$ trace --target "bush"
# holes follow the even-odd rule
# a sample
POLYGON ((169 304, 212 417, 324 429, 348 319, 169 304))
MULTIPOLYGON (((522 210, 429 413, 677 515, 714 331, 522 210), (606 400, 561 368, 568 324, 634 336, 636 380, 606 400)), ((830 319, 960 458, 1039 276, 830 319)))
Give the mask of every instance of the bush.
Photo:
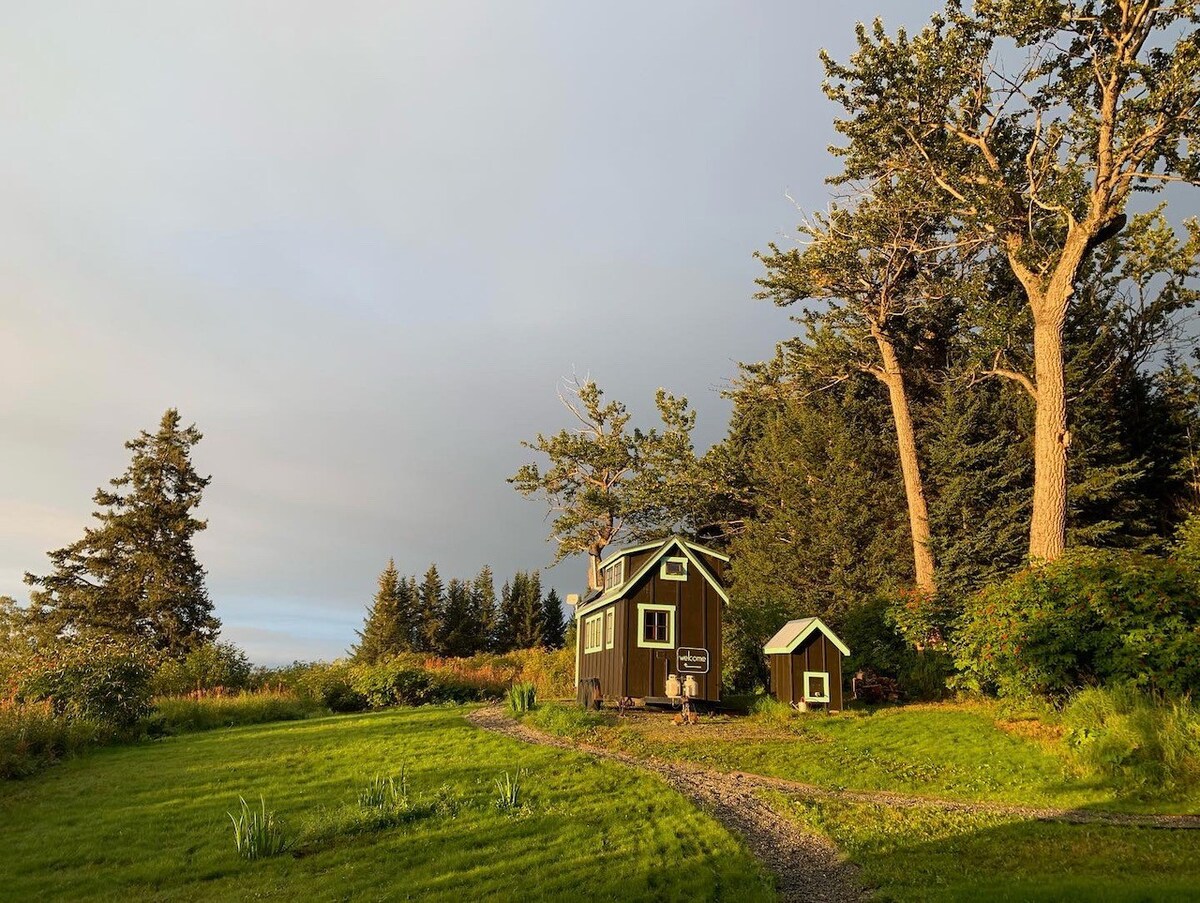
POLYGON ((1179 695, 1200 686, 1200 582, 1196 573, 1178 562, 1126 551, 1081 550, 1068 553, 1057 561, 1031 568, 970 598, 959 623, 954 646, 962 684, 967 688, 1010 696, 1033 694, 1064 700, 1075 688, 1126 682, 1179 695))
POLYGON ((16 680, 16 698, 25 702, 48 700, 57 714, 73 719, 97 722, 117 728, 129 728, 151 710, 151 679, 154 673, 152 652, 104 637, 88 636, 61 641, 31 656, 16 680))
POLYGON ((1084 773, 1109 778, 1122 791, 1140 796, 1166 796, 1178 794, 1200 784, 1200 711, 1187 699, 1167 700, 1127 685, 1108 689, 1093 688, 1079 692, 1063 710, 1062 721, 1067 730, 1066 742, 1076 766, 1084 773))
POLYGON ((252 668, 248 658, 242 650, 230 643, 215 642, 203 645, 191 651, 181 660, 172 659, 163 664, 155 676, 151 686, 155 696, 176 696, 199 690, 209 691, 221 688, 225 690, 240 690, 249 688, 251 684, 252 668))

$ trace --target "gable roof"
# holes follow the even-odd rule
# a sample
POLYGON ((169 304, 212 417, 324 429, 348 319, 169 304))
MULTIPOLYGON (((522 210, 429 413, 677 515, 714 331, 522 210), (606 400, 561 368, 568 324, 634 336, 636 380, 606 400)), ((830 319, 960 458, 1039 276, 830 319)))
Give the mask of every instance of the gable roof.
POLYGON ((706 554, 728 562, 728 556, 704 546, 690 542, 678 536, 672 536, 659 543, 652 543, 626 548, 603 560, 602 567, 622 556, 638 551, 657 548, 642 566, 621 584, 583 602, 576 611, 577 615, 605 605, 621 598, 638 582, 649 573, 667 553, 674 549, 681 551, 725 603, 729 604, 729 598, 725 590, 697 555, 706 554))
POLYGON ((765 645, 763 650, 767 654, 789 654, 814 632, 819 630, 845 655, 850 655, 850 651, 831 629, 816 617, 788 621, 765 645))

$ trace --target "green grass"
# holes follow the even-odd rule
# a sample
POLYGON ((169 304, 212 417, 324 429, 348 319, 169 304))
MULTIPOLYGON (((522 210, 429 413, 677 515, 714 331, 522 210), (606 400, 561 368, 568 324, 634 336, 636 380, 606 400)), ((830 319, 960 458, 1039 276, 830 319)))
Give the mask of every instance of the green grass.
POLYGON ((417 899, 425 900, 530 899, 768 900, 773 897, 758 865, 727 832, 656 778, 587 756, 517 743, 470 727, 459 709, 423 707, 213 731, 131 746, 107 748, 62 764, 31 780, 0 784, 0 899, 143 900, 276 900, 417 899), (228 812, 238 810, 240 796, 255 802, 263 797, 298 843, 285 855, 250 862, 237 857, 228 812), (404 764, 419 818, 378 818, 358 806, 358 795, 375 775, 397 775, 404 764), (495 807, 497 777, 522 770, 521 805, 515 813, 495 807))
POLYGON ((929 807, 899 809, 836 801, 790 800, 774 792, 768 796, 775 807, 804 826, 828 835, 860 868, 862 881, 875 890, 874 899, 882 901, 1140 901, 1191 901, 1200 896, 1200 863, 1196 855, 1200 838, 1198 832, 1034 822, 990 814, 942 811, 929 807))
POLYGON ((187 696, 162 697, 155 700, 154 711, 148 719, 147 728, 171 734, 208 730, 219 728, 307 718, 315 714, 329 712, 321 703, 300 697, 290 692, 267 689, 220 696, 205 696, 198 698, 187 696))
POLYGON ((1100 779, 1073 776, 1058 741, 1033 739, 999 728, 994 708, 984 704, 944 703, 887 708, 828 716, 820 713, 781 715, 776 711, 748 717, 713 716, 690 728, 673 728, 665 715, 621 719, 612 714, 585 716, 551 704, 528 716, 529 723, 543 730, 616 747, 635 754, 689 761, 726 771, 738 770, 835 788, 889 791, 972 801, 990 801, 1063 808, 1090 807, 1162 811, 1195 811, 1198 800, 1193 796, 1167 802, 1142 802, 1121 798, 1112 785, 1100 779))

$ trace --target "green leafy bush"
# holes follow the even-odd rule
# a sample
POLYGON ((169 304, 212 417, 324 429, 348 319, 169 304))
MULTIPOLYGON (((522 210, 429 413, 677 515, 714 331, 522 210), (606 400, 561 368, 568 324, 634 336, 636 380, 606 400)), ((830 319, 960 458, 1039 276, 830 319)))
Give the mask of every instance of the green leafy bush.
POLYGON ((1078 550, 1054 562, 1031 568, 968 599, 953 643, 963 687, 1010 696, 1033 694, 1063 699, 1079 687, 1127 682, 1180 695, 1200 686, 1200 583, 1196 573, 1179 562, 1126 551, 1078 550))
POLYGON ((1061 720, 1067 729, 1066 742, 1079 771, 1111 779, 1123 792, 1145 797, 1176 795, 1200 784, 1200 711, 1187 699, 1168 700, 1127 685, 1110 689, 1092 688, 1079 692, 1064 709, 1061 720))
POLYGON ((70 718, 97 722, 120 729, 131 727, 149 712, 151 707, 151 681, 154 671, 152 652, 101 636, 85 636, 58 642, 32 655, 16 680, 16 698, 26 702, 48 700, 56 713, 70 718))
POLYGON ((245 653, 232 643, 212 642, 195 648, 182 659, 168 659, 155 675, 152 684, 153 694, 161 696, 179 696, 194 691, 209 691, 221 688, 225 690, 239 690, 251 687, 252 667, 245 653))

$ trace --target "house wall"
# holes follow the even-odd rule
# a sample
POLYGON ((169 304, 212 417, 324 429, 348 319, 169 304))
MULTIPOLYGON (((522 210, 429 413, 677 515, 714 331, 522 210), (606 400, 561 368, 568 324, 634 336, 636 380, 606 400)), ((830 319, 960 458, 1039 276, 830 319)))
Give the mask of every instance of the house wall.
MULTIPOLYGON (((666 696, 666 676, 671 673, 684 677, 677 667, 676 650, 681 646, 708 649, 710 662, 709 673, 696 676, 700 700, 715 702, 720 698, 722 600, 694 565, 689 565, 687 581, 665 580, 660 575, 660 568, 656 567, 627 595, 624 615, 627 695, 636 698, 661 698, 666 696), (675 631, 672 649, 647 648, 638 645, 641 627, 637 605, 646 603, 672 605, 675 611, 675 631)), ((705 561, 705 563, 719 580, 722 573, 705 561)), ((719 560, 709 559, 719 565, 719 560)))
POLYGON ((577 638, 577 650, 579 665, 578 679, 599 678, 601 694, 608 699, 629 695, 626 686, 625 652, 626 642, 627 620, 624 613, 627 606, 626 600, 621 599, 596 611, 589 612, 580 620, 577 638), (602 626, 602 641, 604 648, 596 652, 586 653, 584 621, 596 614, 603 613, 606 619, 608 610, 613 611, 615 620, 614 642, 612 650, 607 648, 605 628, 602 626))

